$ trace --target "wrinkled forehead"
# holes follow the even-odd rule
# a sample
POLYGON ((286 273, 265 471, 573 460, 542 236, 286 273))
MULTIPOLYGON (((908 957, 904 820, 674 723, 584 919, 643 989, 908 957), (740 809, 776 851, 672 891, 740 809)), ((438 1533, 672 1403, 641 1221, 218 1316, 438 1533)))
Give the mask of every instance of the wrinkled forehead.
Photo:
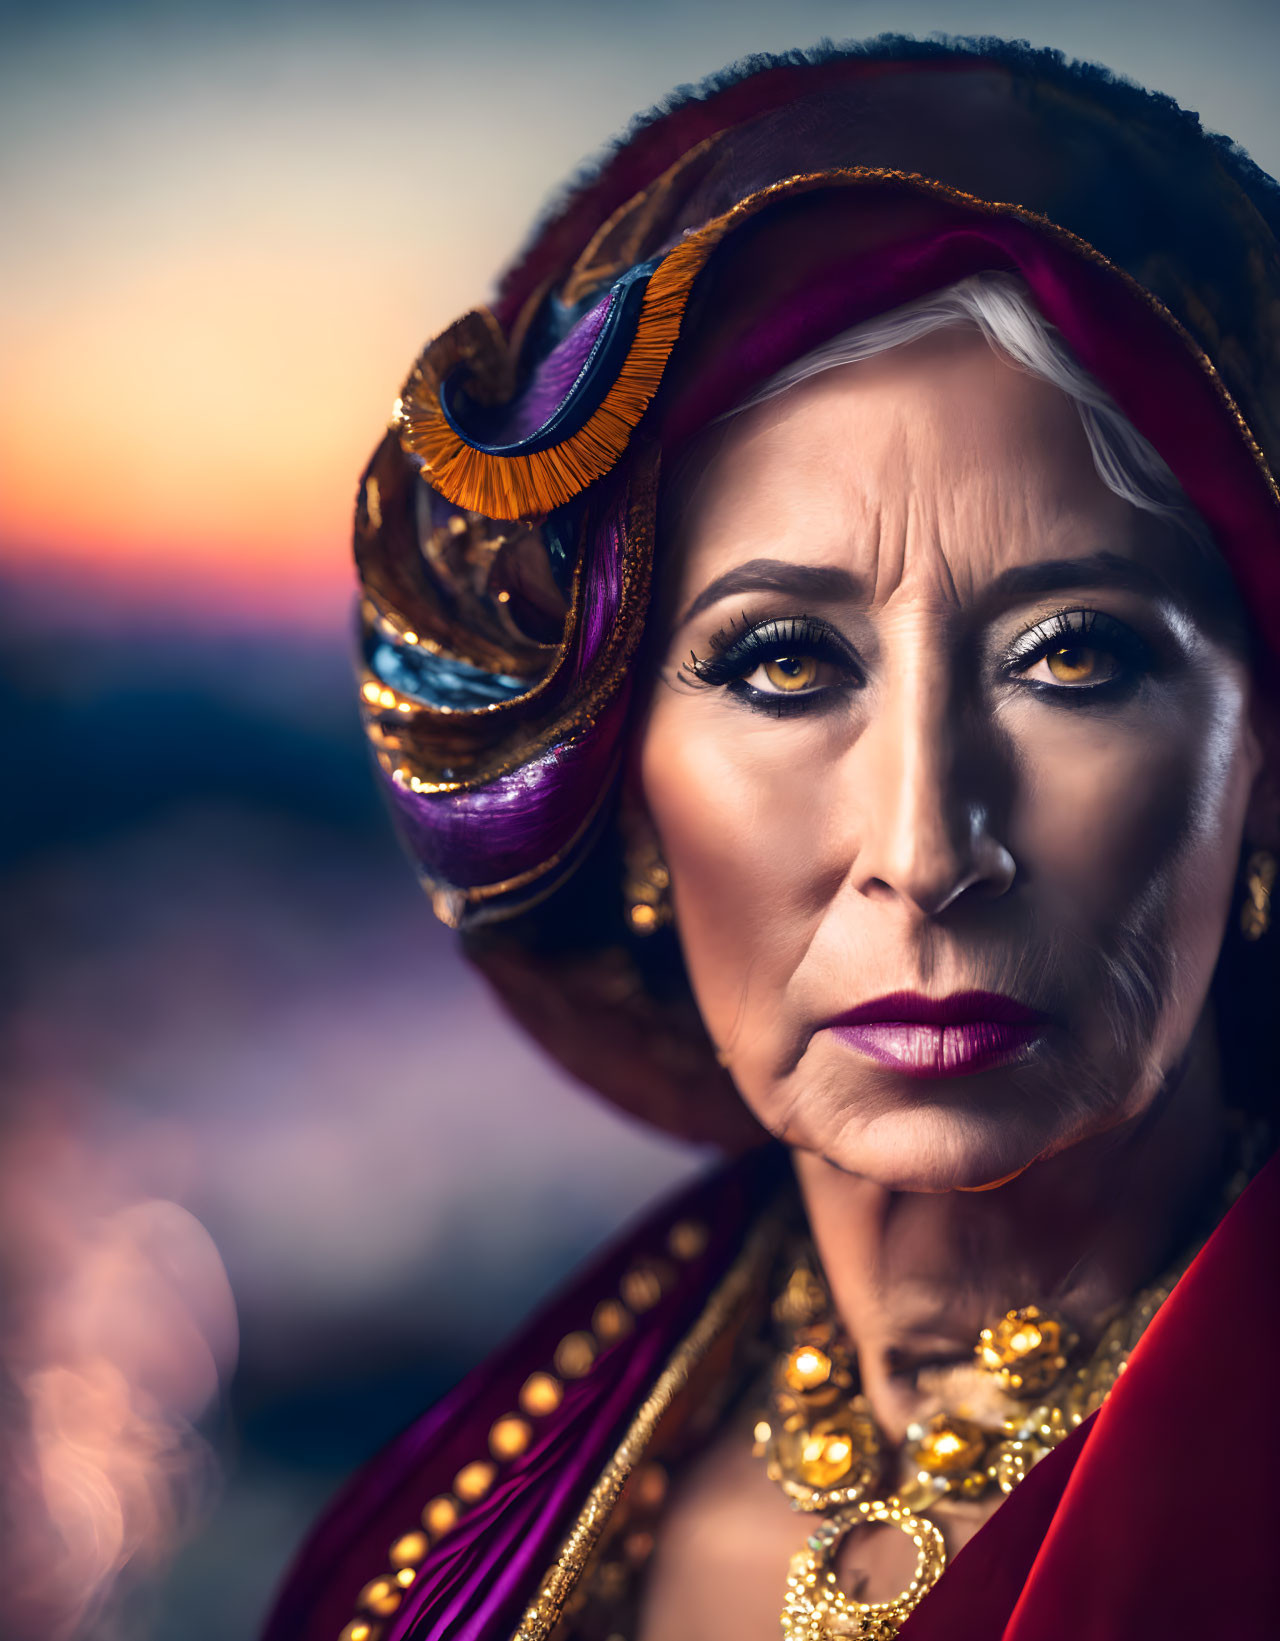
MULTIPOLYGON (((1130 590, 1168 599, 1235 646, 1243 640, 1239 598, 1225 563, 1206 541, 1125 501, 1102 481, 1076 402, 1059 388, 1015 364, 971 325, 953 325, 859 361, 829 368, 716 424, 688 446, 665 499, 659 536, 660 608, 670 630, 721 580, 748 591, 739 569, 766 560, 843 574, 825 584, 830 595, 871 608, 913 597, 944 607, 974 603, 1014 568, 1082 561, 1081 582, 1095 574, 1099 557, 1133 565, 1130 590)), ((823 582, 813 577, 809 599, 822 601, 823 582)), ((1113 561, 1109 573, 1120 583, 1125 578, 1113 561)))
POLYGON ((857 211, 845 210, 831 191, 788 200, 743 230, 728 255, 711 266, 688 315, 658 409, 669 492, 680 491, 691 448, 705 454, 707 429, 757 389, 763 379, 827 341, 845 326, 865 322, 992 269, 1023 281, 1033 307, 1058 333, 1081 369, 1094 379, 1167 464, 1261 615, 1275 608, 1273 583, 1280 572, 1277 505, 1257 452, 1213 369, 1169 316, 1158 312, 1136 285, 1083 254, 1077 242, 1058 242, 1043 224, 974 212, 965 205, 882 184, 859 198, 857 211))

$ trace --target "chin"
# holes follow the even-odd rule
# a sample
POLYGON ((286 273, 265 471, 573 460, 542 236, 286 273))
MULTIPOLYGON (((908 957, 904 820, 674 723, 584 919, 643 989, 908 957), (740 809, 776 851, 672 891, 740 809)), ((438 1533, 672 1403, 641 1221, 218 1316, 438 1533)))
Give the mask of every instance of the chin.
POLYGON ((814 1053, 771 1091, 786 1113, 783 1123, 770 1123, 765 1103, 748 1101, 758 1118, 789 1146, 822 1158, 834 1167, 890 1190, 927 1193, 990 1190, 1119 1120, 1124 1115, 1110 1080, 1090 1075, 1076 1055, 1063 1055, 1054 1043, 1026 1056, 1021 1062, 968 1075, 920 1079, 870 1065, 853 1076, 844 1054, 814 1053))
POLYGON ((979 1090, 971 1085, 993 1079, 973 1078, 964 1103, 953 1098, 921 1099, 918 1083, 904 1099, 890 1103, 879 1100, 873 1110, 851 1101, 842 1112, 824 1103, 820 1121, 807 1121, 802 1102, 798 1102, 783 1139, 794 1147, 814 1153, 838 1169, 893 1191, 929 1193, 990 1190, 1012 1179, 1038 1161, 1071 1145, 1080 1136, 1078 1124, 1064 1125, 1062 1113, 1022 1097, 1013 1088, 979 1090))

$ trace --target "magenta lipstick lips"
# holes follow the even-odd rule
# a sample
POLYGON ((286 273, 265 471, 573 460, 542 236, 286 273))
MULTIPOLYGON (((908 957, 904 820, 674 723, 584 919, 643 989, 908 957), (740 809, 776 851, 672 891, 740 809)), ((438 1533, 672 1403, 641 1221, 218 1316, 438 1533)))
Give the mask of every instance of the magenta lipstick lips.
POLYGON ((1018 1059, 1043 1032, 1047 1017, 1006 996, 976 990, 934 999, 915 992, 899 992, 871 1000, 830 1021, 829 1027, 843 1042, 878 1063, 914 1078, 939 1078, 968 1075, 1018 1059))

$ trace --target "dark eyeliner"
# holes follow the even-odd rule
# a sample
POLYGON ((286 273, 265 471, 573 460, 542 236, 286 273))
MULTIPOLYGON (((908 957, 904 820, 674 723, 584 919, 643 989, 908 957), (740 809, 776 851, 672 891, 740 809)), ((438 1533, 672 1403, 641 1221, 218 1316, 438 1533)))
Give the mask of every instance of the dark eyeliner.
POLYGON ((1009 645, 999 665, 1003 677, 1016 680, 1047 656, 1060 649, 1089 648, 1110 656, 1118 667, 1114 675, 1094 683, 1050 683, 1044 680, 1024 680, 1024 686, 1042 697, 1066 705, 1117 698, 1132 691, 1155 664, 1155 654, 1150 644, 1127 624, 1106 613, 1092 609, 1074 608, 1059 610, 1032 625, 1009 645))
POLYGON ((845 691, 846 683, 790 694, 759 691, 745 682, 750 673, 768 660, 786 655, 809 656, 844 670, 849 683, 861 683, 862 673, 855 656, 845 640, 825 622, 805 615, 771 618, 749 624, 745 616, 728 624, 709 640, 709 653, 701 657, 692 652, 680 672, 690 685, 723 688, 752 709, 780 716, 813 709, 845 691))

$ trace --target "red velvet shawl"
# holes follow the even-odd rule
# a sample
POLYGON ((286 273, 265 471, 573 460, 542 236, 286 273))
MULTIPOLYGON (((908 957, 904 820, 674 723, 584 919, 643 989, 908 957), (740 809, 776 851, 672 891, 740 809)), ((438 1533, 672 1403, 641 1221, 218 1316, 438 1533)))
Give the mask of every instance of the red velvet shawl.
POLYGON ((1233 1641, 1263 1641, 1280 1633, 1280 1562, 1273 1478, 1280 1474, 1280 1427, 1273 1410, 1280 1346, 1280 1318, 1275 1301, 1280 1235, 1280 1159, 1273 1159, 1232 1207, 1138 1344, 1127 1368, 1101 1410, 1038 1466, 961 1552, 901 1632, 903 1641, 1169 1641, 1211 1636, 1233 1641))
MULTIPOLYGON (((960 1553, 902 1631, 903 1641, 1135 1641, 1198 1637, 1266 1641, 1277 1633, 1280 1585, 1271 1479, 1280 1473, 1280 1426, 1273 1409, 1280 1317, 1273 1299, 1280 1234, 1280 1164, 1273 1160, 1232 1207, 1145 1334, 1104 1408, 1040 1463, 960 1553)), ((388 1570, 388 1546, 417 1525, 422 1505, 449 1489, 462 1466, 486 1457, 486 1436, 494 1421, 512 1410, 527 1374, 551 1366, 559 1339, 588 1322, 600 1300, 616 1293, 627 1272, 668 1261, 673 1226, 707 1226, 711 1236, 626 1339, 606 1349, 552 1415, 535 1420, 536 1437, 524 1456, 501 1466, 491 1493, 435 1544, 396 1613, 372 1622, 379 1641, 509 1641, 597 1483, 667 1367, 720 1304, 720 1334, 741 1326, 755 1296, 743 1289, 724 1306, 725 1286, 744 1274, 742 1249, 775 1188, 778 1158, 773 1151, 753 1154, 661 1208, 362 1472, 332 1507, 298 1560, 266 1633, 266 1641, 334 1641, 354 1614, 362 1587, 388 1570)), ((759 1286, 763 1268, 745 1272, 759 1286)))

